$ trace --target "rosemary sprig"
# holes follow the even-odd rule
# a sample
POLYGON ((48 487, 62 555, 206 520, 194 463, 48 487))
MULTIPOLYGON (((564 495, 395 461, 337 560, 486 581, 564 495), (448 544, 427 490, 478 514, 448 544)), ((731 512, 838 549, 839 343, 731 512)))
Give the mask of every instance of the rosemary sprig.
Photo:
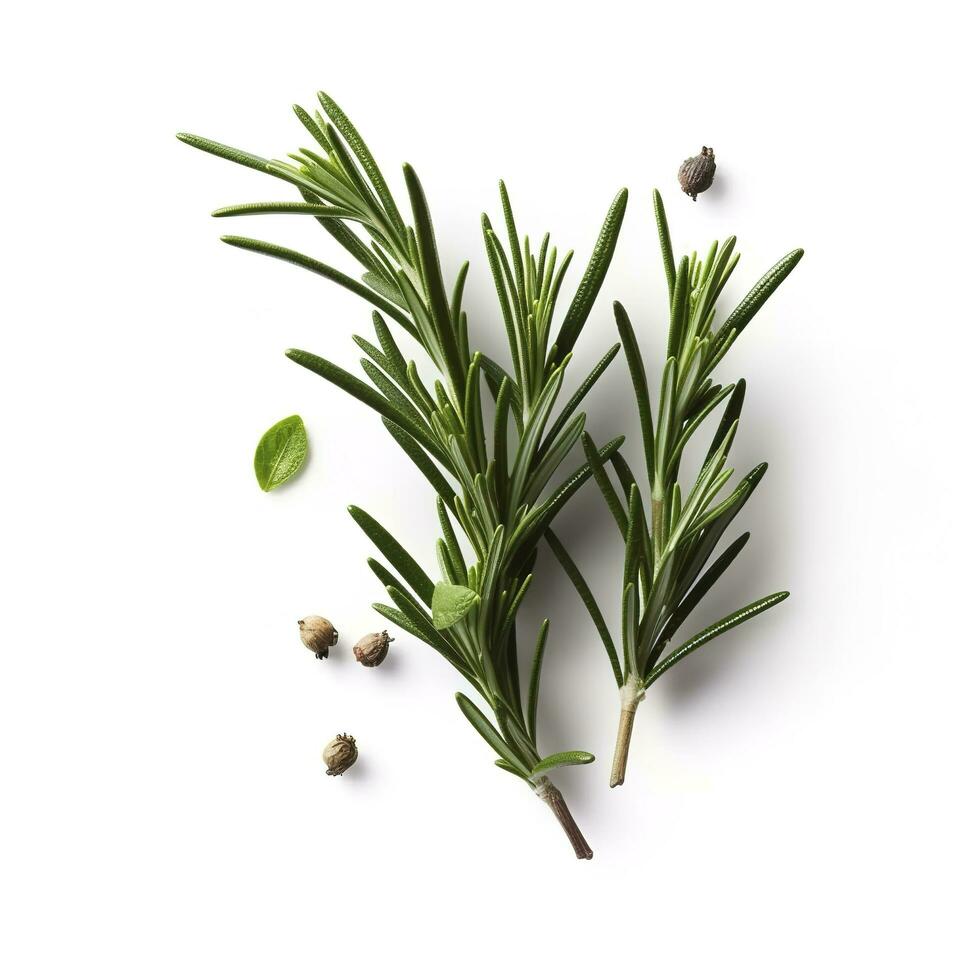
MULTIPOLYGON (((272 160, 183 133, 178 138, 209 153, 278 177, 297 188, 302 199, 225 207, 213 212, 218 217, 267 213, 311 215, 363 267, 360 280, 283 245, 226 235, 227 244, 294 263, 350 290, 372 304, 375 340, 356 335, 369 385, 317 354, 291 349, 286 355, 379 412, 390 435, 435 489, 442 535, 435 546, 442 579, 436 582, 381 523, 356 506, 349 511, 389 564, 368 560, 391 599, 374 607, 391 621, 438 651, 466 678, 489 709, 485 712, 463 693, 456 694, 462 713, 497 754, 496 765, 526 782, 554 811, 581 859, 593 855, 549 775, 557 767, 594 761, 590 753, 569 750, 542 757, 537 741, 536 712, 548 621, 540 629, 527 685, 520 678, 516 618, 532 581, 537 546, 557 514, 592 474, 588 462, 569 473, 553 492, 547 489, 584 433, 585 416, 576 409, 616 354, 619 344, 606 354, 559 411, 557 405, 572 350, 590 312, 612 256, 626 206, 626 190, 616 195, 582 280, 555 334, 556 303, 573 255, 560 260, 547 235, 536 249, 518 235, 507 189, 499 184, 505 231, 503 242, 483 215, 484 240, 511 354, 510 372, 472 348, 462 299, 469 265, 463 264, 451 290, 447 289, 426 198, 416 172, 406 164, 404 176, 411 208, 411 223, 402 218, 386 179, 359 133, 332 98, 318 94, 323 114, 293 107, 317 147, 289 155, 292 162, 272 160), (388 321, 398 324, 436 366, 442 378, 428 388, 393 336, 388 321), (493 410, 484 415, 481 378, 493 396, 493 410), (465 560, 459 535, 468 543, 474 560, 465 560)), ((594 452, 600 461, 608 460, 624 441, 620 436, 594 452)))
POLYGON ((756 465, 732 490, 725 492, 735 471, 726 465, 745 397, 745 381, 721 386, 711 376, 742 331, 803 256, 802 250, 791 251, 765 274, 721 325, 715 328, 717 302, 738 261, 734 237, 712 244, 701 259, 695 252, 675 263, 662 197, 654 191, 654 207, 670 301, 666 357, 655 411, 636 335, 626 310, 618 302, 613 308, 635 392, 643 445, 644 489, 618 450, 611 455, 613 475, 608 474, 603 456, 585 432, 582 437, 587 459, 625 543, 621 614, 621 650, 617 650, 601 612, 583 576, 561 543, 549 532, 548 541, 589 611, 609 659, 621 696, 621 711, 610 786, 623 784, 635 712, 647 689, 668 669, 706 643, 787 598, 788 592, 776 592, 733 612, 664 655, 674 635, 747 544, 748 531, 732 543, 710 566, 706 567, 723 534, 763 478, 767 464, 756 465), (727 404, 695 481, 685 494, 678 477, 683 454, 693 434, 727 398, 727 404))

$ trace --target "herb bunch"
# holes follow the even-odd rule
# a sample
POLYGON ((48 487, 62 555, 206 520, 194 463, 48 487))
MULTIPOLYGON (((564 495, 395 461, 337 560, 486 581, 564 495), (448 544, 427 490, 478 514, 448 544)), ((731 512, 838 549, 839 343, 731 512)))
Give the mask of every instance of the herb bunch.
POLYGON ((654 206, 670 303, 666 355, 656 409, 652 401, 644 363, 630 318, 620 303, 613 306, 635 393, 643 448, 643 485, 618 450, 611 458, 612 476, 589 434, 583 433, 583 444, 596 481, 624 541, 621 617, 621 650, 617 650, 595 598, 574 561, 555 536, 549 532, 548 541, 586 605, 608 655, 621 697, 621 712, 610 782, 613 787, 623 784, 635 712, 650 686, 675 664, 711 640, 781 602, 790 594, 781 590, 733 612, 664 654, 675 634, 747 544, 750 533, 744 532, 706 568, 724 533, 761 481, 768 464, 755 465, 730 492, 724 493, 735 471, 726 465, 738 425, 746 390, 745 380, 722 386, 711 377, 728 351, 763 305, 804 255, 800 248, 785 255, 764 275, 720 325, 715 325, 718 300, 738 261, 735 237, 711 244, 704 256, 684 255, 676 265, 662 198, 654 191, 654 206), (681 461, 692 435, 728 399, 696 478, 685 493, 680 478, 681 461))
MULTIPOLYGON (((496 765, 527 783, 553 810, 581 859, 593 854, 548 774, 558 766, 593 762, 592 754, 576 750, 541 756, 535 718, 549 621, 540 624, 527 682, 520 677, 516 618, 532 581, 537 547, 555 517, 593 472, 588 462, 568 473, 564 463, 584 434, 585 416, 577 408, 620 349, 613 346, 558 409, 558 401, 573 348, 592 308, 612 256, 626 206, 626 190, 616 194, 584 274, 557 329, 556 308, 572 255, 560 259, 547 234, 536 249, 519 236, 506 187, 500 184, 506 248, 485 214, 482 220, 488 260, 499 301, 511 358, 510 371, 471 347, 463 296, 469 265, 465 263, 447 290, 426 197, 414 169, 405 164, 404 177, 411 209, 411 224, 401 215, 388 184, 363 139, 339 106, 323 92, 318 95, 323 114, 293 107, 317 148, 290 154, 291 162, 271 160, 196 136, 180 134, 180 140, 207 152, 279 178, 297 188, 301 200, 238 205, 214 211, 216 217, 264 214, 311 215, 362 268, 360 280, 286 247, 236 235, 223 238, 228 244, 298 265, 350 290, 371 303, 375 340, 355 335, 369 385, 322 356, 294 349, 287 356, 377 411, 394 440, 434 488, 441 535, 435 546, 441 578, 437 583, 380 522, 356 506, 349 511, 388 563, 371 558, 369 564, 391 600, 374 606, 381 614, 440 653, 472 686, 489 710, 485 712, 463 693, 455 695, 463 714, 497 754, 496 765), (394 337, 389 320, 420 347, 442 377, 429 387, 394 337), (481 388, 487 384, 493 407, 485 413, 481 388), (548 490, 562 467, 567 473, 556 489, 548 490), (465 558, 461 538, 467 543, 473 560, 465 558)), ((591 451, 601 465, 622 445, 621 437, 591 451)))

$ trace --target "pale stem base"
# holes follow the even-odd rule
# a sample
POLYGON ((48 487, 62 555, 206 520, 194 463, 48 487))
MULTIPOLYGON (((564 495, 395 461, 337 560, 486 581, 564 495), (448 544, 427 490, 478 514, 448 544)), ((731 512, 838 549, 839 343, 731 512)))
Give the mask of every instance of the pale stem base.
POLYGON ((580 859, 591 860, 593 856, 593 852, 570 812, 561 792, 547 777, 543 777, 534 787, 537 794, 549 807, 564 830, 575 852, 576 857, 580 859))
POLYGON ((638 705, 646 697, 642 684, 638 678, 629 676, 620 691, 621 701, 621 710, 609 786, 614 788, 623 784, 625 780, 625 774, 635 715, 638 705))

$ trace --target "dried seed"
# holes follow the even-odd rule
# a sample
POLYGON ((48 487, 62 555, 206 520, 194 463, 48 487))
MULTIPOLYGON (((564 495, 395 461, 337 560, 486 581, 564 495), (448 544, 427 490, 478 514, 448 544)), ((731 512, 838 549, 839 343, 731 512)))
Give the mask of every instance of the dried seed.
POLYGON ((344 733, 339 735, 324 748, 322 756, 324 762, 327 766, 327 774, 333 776, 341 775, 356 763, 358 755, 355 738, 344 733))
POLYGON ((354 654, 359 663, 368 667, 375 667, 381 664, 387 655, 389 645, 393 640, 386 631, 379 633, 372 633, 362 637, 354 647, 354 654))
POLYGON ((317 659, 325 659, 329 653, 329 648, 336 644, 338 639, 338 633, 330 621, 320 616, 312 615, 298 621, 301 639, 305 646, 316 654, 317 659))
POLYGON ((707 190, 712 184, 716 167, 713 148, 703 147, 701 153, 697 156, 686 159, 681 166, 678 173, 678 177, 682 191, 696 201, 698 194, 707 190))

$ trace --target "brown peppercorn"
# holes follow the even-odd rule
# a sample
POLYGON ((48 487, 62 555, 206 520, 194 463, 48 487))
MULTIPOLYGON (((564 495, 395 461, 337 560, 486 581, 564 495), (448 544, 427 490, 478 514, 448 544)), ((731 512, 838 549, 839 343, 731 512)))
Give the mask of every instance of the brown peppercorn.
POLYGON ((305 646, 316 654, 317 659, 325 659, 329 653, 329 648, 336 644, 338 639, 338 633, 330 621, 320 616, 312 615, 298 621, 301 639, 305 646))
POLYGON ((698 194, 707 190, 712 184, 716 167, 713 148, 703 147, 701 153, 697 156, 686 159, 679 169, 678 177, 682 191, 696 201, 698 194))
POLYGON ((324 762, 327 766, 327 774, 333 776, 341 775, 356 763, 358 755, 355 739, 345 733, 337 735, 324 749, 322 756, 324 762))
POLYGON ((381 664, 387 655, 389 644, 395 641, 384 631, 380 633, 370 633, 361 638, 353 648, 355 657, 360 664, 369 667, 375 667, 381 664))

